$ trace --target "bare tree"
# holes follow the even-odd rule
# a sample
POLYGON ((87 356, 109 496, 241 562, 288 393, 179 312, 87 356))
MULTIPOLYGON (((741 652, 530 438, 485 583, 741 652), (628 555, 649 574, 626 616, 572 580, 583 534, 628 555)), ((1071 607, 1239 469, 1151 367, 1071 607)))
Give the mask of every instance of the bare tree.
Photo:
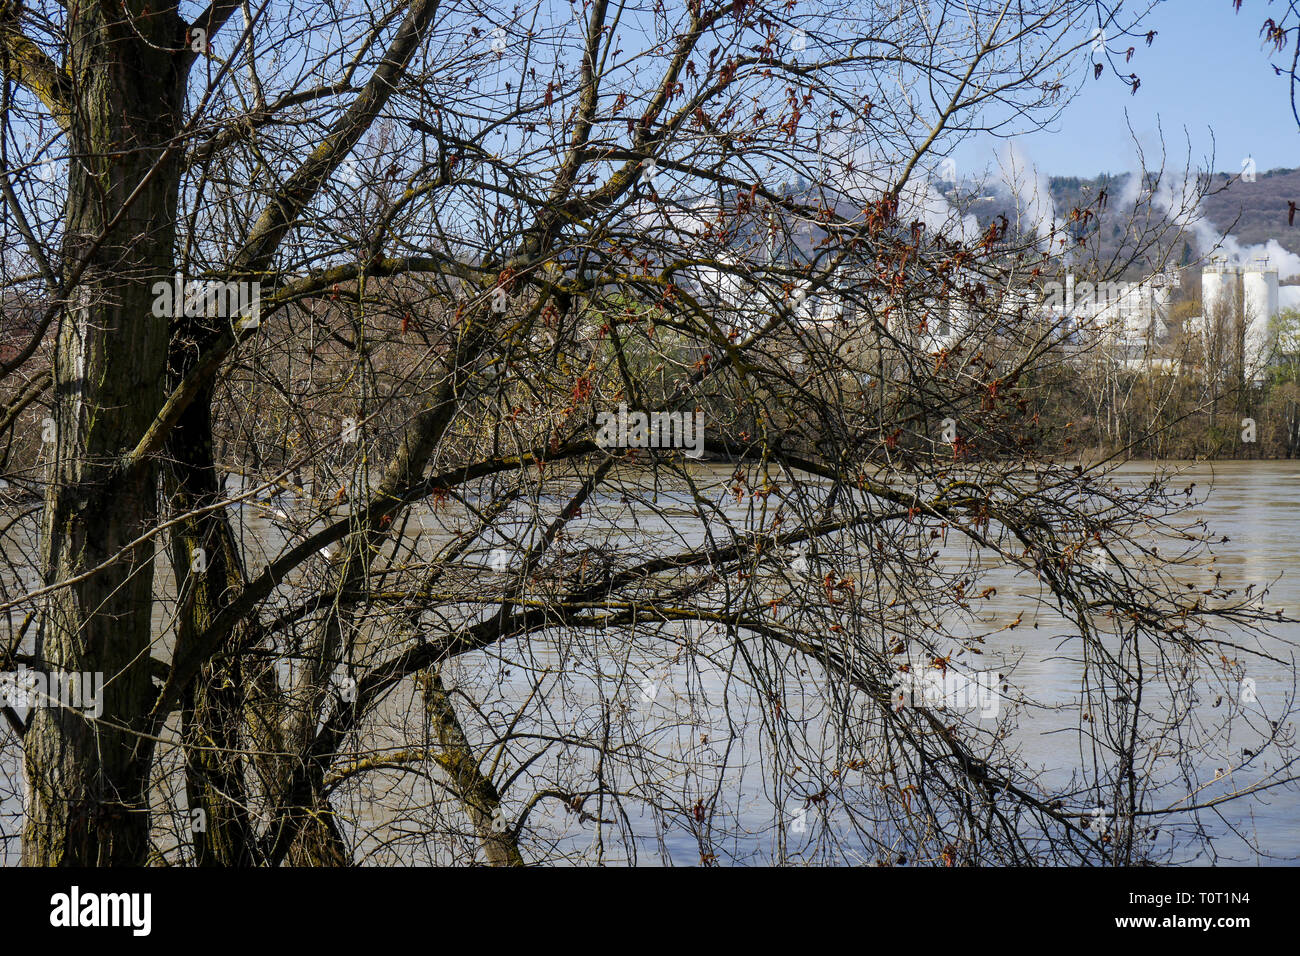
MULTIPOLYGON (((14 443, 7 538, 41 549, 35 585, 14 568, 5 661, 57 674, 103 674, 102 715, 66 706, 4 711, 24 768, 21 857, 30 864, 342 864, 369 860, 516 863, 628 860, 686 838, 705 862, 766 858, 979 863, 1138 862, 1158 855, 1145 834, 1168 820, 1196 823, 1199 762, 1242 708, 1207 723, 1188 706, 1207 680, 1240 678, 1239 657, 1222 643, 1266 622, 1263 598, 1216 582, 1187 590, 1209 540, 1165 483, 1126 488, 1107 471, 1041 457, 1038 375, 1061 362, 1062 332, 1025 294, 1060 251, 1055 231, 971 226, 931 183, 946 150, 972 131, 1010 132, 1054 117, 1096 46, 1141 33, 1139 14, 1098 2, 825 3, 812 12, 766 2, 496 6, 431 0, 376 7, 215 3, 195 16, 130 0, 120 10, 74 1, 4 11, 5 311, 3 431, 14 443), (986 609, 1020 575, 1080 665, 1073 775, 1042 775, 1007 743, 1021 705, 1007 674, 983 685, 979 657, 991 630, 986 609), (969 681, 991 695, 991 720, 934 704, 923 687, 935 678, 969 681)), ((1257 786, 1289 784, 1290 741, 1274 722, 1257 747, 1284 767, 1257 786)))

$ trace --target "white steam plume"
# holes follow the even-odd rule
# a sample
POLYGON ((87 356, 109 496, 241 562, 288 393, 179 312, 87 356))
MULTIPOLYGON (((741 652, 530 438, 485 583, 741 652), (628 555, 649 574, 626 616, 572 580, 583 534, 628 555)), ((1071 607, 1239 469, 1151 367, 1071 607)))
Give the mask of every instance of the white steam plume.
POLYGON ((1016 226, 1019 232, 1027 232, 1031 228, 1041 241, 1050 242, 1056 227, 1056 215, 1047 177, 1040 172, 1020 146, 1008 141, 998 152, 1001 181, 994 186, 999 192, 1013 200, 1016 218, 1016 226))

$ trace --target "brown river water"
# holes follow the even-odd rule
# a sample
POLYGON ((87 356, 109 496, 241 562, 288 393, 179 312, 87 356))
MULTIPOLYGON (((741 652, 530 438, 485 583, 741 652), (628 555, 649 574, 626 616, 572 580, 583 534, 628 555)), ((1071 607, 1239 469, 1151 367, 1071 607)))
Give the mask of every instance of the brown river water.
MULTIPOLYGON (((1267 606, 1300 618, 1300 462, 1162 463, 1206 497, 1192 508, 1217 537, 1227 535, 1230 541, 1215 546, 1214 569, 1235 587, 1269 587, 1267 606)), ((998 598, 983 609, 979 629, 989 633, 1022 616, 1026 625, 992 634, 984 650, 988 668, 1014 672, 1014 695, 1034 704, 1019 713, 1012 740, 1025 764, 1040 769, 1044 780, 1064 784, 1081 758, 1077 737, 1079 664, 1067 650, 1063 622, 1042 608, 1038 583, 1022 574, 993 571, 988 582, 998 587, 998 598)), ((835 827, 833 818, 790 826, 799 811, 763 786, 755 759, 729 754, 713 786, 726 794, 718 802, 739 824, 726 856, 736 860, 814 859, 800 854, 800 845, 817 843, 816 827, 835 827)), ((1172 859, 1187 863, 1288 863, 1300 858, 1300 788, 1279 786, 1258 799, 1228 804, 1198 821, 1215 840, 1212 854, 1192 847, 1172 859), (1262 854, 1232 834, 1246 833, 1262 854)), ((685 706, 690 713, 676 712, 680 750, 685 755, 702 735, 738 735, 739 751, 761 752, 756 720, 747 725, 743 699, 722 712, 708 705, 723 695, 724 675, 708 666, 688 675, 679 662, 645 659, 634 661, 632 682, 619 685, 625 698, 629 687, 646 691, 632 706, 659 707, 685 706), (682 705, 680 691, 693 680, 703 694, 682 705)), ((420 786, 393 777, 340 792, 341 811, 357 814, 357 854, 362 861, 418 863, 440 859, 436 850, 413 851, 389 840, 393 828, 419 829, 420 786), (382 810, 384 786, 415 787, 402 795, 400 811, 382 810)), ((1285 713, 1296 693, 1295 649, 1300 643, 1300 625, 1270 625, 1267 635, 1226 635, 1248 647, 1265 649, 1282 662, 1251 658, 1247 665, 1252 700, 1247 706, 1259 722, 1285 713)), ((579 666, 545 642, 521 658, 462 660, 449 675, 470 693, 482 687, 484 703, 527 699, 538 674, 579 666)), ((528 822, 560 856, 569 860, 619 862, 626 853, 606 844, 598 828, 572 814, 541 805, 528 822)), ((629 814, 639 863, 697 864, 701 849, 693 834, 629 814)), ((1200 802, 1257 782, 1280 768, 1261 765, 1216 781, 1216 764, 1241 763, 1237 751, 1259 736, 1243 724, 1241 733, 1223 740, 1223 752, 1202 754, 1200 802)), ((0 754, 0 859, 15 861, 19 782, 13 747, 0 754)), ((285 539, 260 510, 249 508, 243 517, 253 568, 278 550, 285 539)), ((565 684, 552 712, 581 721, 600 682, 596 669, 582 680, 565 684)), ((633 532, 619 521, 598 529, 598 515, 585 526, 603 539, 672 533, 672 518, 647 516, 633 532)), ((417 708, 404 690, 388 703, 388 721, 395 746, 417 708)), ((948 685, 940 691, 951 704, 976 709, 989 703, 980 684, 948 685)), ((19 526, 0 538, 0 552, 20 560, 32 550, 31 532, 19 526)), ((1154 465, 1133 462, 1117 471, 1119 481, 1145 482, 1154 465)), ((701 463, 699 476, 707 483, 724 484, 730 469, 701 463)), ((447 538, 420 518, 432 545, 447 538)), ((1211 708, 1219 691, 1207 686, 1201 706, 1211 708)), ((471 740, 482 729, 466 721, 471 740)), ((517 786, 526 793, 529 781, 524 773, 517 786)))

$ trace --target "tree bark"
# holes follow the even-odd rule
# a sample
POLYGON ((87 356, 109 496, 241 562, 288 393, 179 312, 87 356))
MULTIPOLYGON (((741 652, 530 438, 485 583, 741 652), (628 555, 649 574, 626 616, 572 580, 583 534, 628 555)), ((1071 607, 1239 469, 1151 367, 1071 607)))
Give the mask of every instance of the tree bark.
POLYGON ((148 14, 143 0, 116 7, 89 0, 68 3, 69 61, 73 108, 67 137, 71 156, 62 281, 70 291, 59 333, 54 374, 57 438, 43 520, 43 565, 46 582, 75 581, 48 596, 41 611, 36 649, 50 671, 103 674, 103 714, 97 723, 72 710, 38 709, 25 739, 25 765, 30 784, 22 859, 28 865, 132 865, 146 862, 149 832, 147 782, 153 747, 140 733, 154 696, 150 675, 154 543, 136 540, 152 526, 157 510, 157 465, 151 459, 125 469, 118 462, 138 442, 162 403, 167 362, 168 320, 152 316, 153 283, 169 278, 172 268, 180 166, 175 154, 164 152, 181 127, 182 64, 175 55, 185 30, 173 9, 148 14))
MULTIPOLYGON (((248 809, 249 803, 242 754, 245 694, 240 655, 232 653, 246 642, 246 624, 234 630, 224 645, 185 689, 181 713, 188 807, 202 815, 190 823, 198 866, 251 866, 260 860, 248 809)), ((190 646, 246 583, 242 559, 221 500, 221 481, 214 460, 210 385, 180 417, 167 445, 173 489, 169 500, 174 511, 186 516, 172 537, 172 560, 179 598, 178 645, 190 646)), ((186 336, 173 336, 172 382, 183 379, 189 366, 186 336)))
POLYGON ((500 795, 491 779, 482 772, 456 715, 437 668, 431 667, 425 671, 422 682, 427 717, 441 747, 438 762, 451 778, 452 786, 464 805, 476 832, 489 866, 523 866, 524 862, 512 830, 502 815, 500 795))

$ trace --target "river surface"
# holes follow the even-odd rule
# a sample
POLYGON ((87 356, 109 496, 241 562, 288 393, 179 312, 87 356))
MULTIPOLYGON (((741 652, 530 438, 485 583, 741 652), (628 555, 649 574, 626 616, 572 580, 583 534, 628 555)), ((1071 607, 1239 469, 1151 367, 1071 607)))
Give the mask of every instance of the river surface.
MULTIPOLYGON (((551 717, 575 727, 609 718, 610 673, 623 667, 613 698, 626 712, 657 713, 657 749, 681 757, 682 765, 640 769, 668 780, 656 803, 671 793, 684 809, 694 792, 732 820, 723 861, 828 860, 817 828, 836 826, 833 815, 803 819, 789 796, 771 792, 758 768, 765 747, 760 706, 728 683, 723 669, 601 648, 597 639, 582 652, 547 643, 459 661, 447 676, 482 707, 527 700, 539 683, 555 696, 551 717), (719 767, 716 778, 683 782, 682 767, 694 761, 719 767), (734 742, 720 754, 718 743, 730 734, 734 742), (565 674, 563 682, 546 683, 552 674, 565 674)), ((1013 674, 1011 695, 1032 705, 1019 710, 1010 742, 1045 783, 1065 787, 1083 757, 1077 737, 1080 665, 1070 650, 1066 623, 1042 607, 1040 584, 1022 572, 993 569, 987 582, 998 586, 997 597, 983 606, 976 626, 986 635, 984 666, 1013 674), (999 630, 1020 618, 1021 627, 999 630)), ((1230 539, 1215 546, 1214 572, 1236 587, 1269 587, 1267 607, 1300 617, 1300 463, 1287 462, 1162 463, 1206 497, 1192 508, 1216 536, 1230 539)), ((1264 636, 1244 633, 1224 635, 1249 649, 1262 649, 1280 660, 1244 657, 1251 688, 1243 722, 1222 740, 1220 750, 1197 755, 1197 800, 1204 803, 1278 773, 1277 759, 1216 778, 1216 771, 1242 763, 1239 749, 1256 745, 1259 724, 1281 717, 1284 734, 1295 735, 1289 708, 1294 700, 1300 625, 1273 624, 1264 636)), ((1199 824, 1214 841, 1208 853, 1194 840, 1171 858, 1182 863, 1287 864, 1300 858, 1300 791, 1284 785, 1253 799, 1227 803, 1199 816, 1199 824)), ((378 862, 432 862, 442 859, 436 847, 416 850, 393 833, 413 833, 430 824, 426 784, 402 774, 378 774, 338 791, 339 811, 353 815, 358 858, 378 862)), ((552 848, 558 858, 619 863, 629 856, 594 819, 614 813, 608 802, 575 814, 556 800, 543 800, 529 816, 529 833, 552 848)), ((702 857, 698 828, 676 826, 632 799, 618 809, 639 863, 693 865, 702 857)), ((646 516, 634 527, 593 505, 576 530, 614 543, 677 536, 680 543, 699 543, 667 517, 646 516)), ((0 755, 0 857, 11 863, 16 853, 18 776, 12 746, 0 755)), ((409 739, 420 708, 404 690, 391 698, 373 741, 396 748, 409 739)), ((242 518, 253 568, 283 545, 284 536, 255 509, 245 509, 242 518)), ((583 763, 584 756, 562 746, 538 763, 535 783, 554 782, 583 763)), ((19 525, 0 538, 0 551, 21 562, 34 545, 19 525)), ((1119 481, 1145 482, 1155 466, 1134 462, 1118 470, 1119 481)), ((1225 688, 1208 681, 1196 707, 1215 711, 1225 688)), ((947 685, 943 692, 970 693, 948 701, 978 708, 980 687, 947 685)), ((699 465, 703 482, 724 485, 729 467, 699 465)), ((689 639, 719 652, 718 634, 699 628, 689 639)), ((467 716, 466 730, 477 743, 487 728, 467 716)), ((527 793, 531 771, 521 768, 515 789, 527 793)), ((444 543, 444 536, 421 519, 432 544, 444 543)), ((499 775, 511 771, 512 752, 505 753, 499 775)), ((971 621, 953 622, 954 634, 971 630, 971 621)), ((625 772, 622 786, 636 785, 625 772)))
MULTIPOLYGON (((1180 742, 1157 740, 1155 750, 1165 752, 1150 764, 1152 778, 1171 785, 1155 803, 1163 809, 1192 790, 1191 805, 1212 805, 1178 824, 1146 827, 1142 838, 1152 840, 1152 858, 1185 864, 1291 864, 1300 858, 1300 793, 1294 785, 1272 787, 1249 799, 1215 803, 1230 794, 1297 773, 1294 756, 1267 749, 1247 760, 1277 719, 1278 737, 1295 742, 1296 662, 1300 625, 1268 623, 1263 634, 1234 629, 1218 635, 1241 650, 1227 652, 1244 667, 1231 678, 1215 667, 1199 667, 1187 725, 1227 727, 1214 742, 1191 756, 1192 783, 1182 779, 1172 757, 1180 742), (1235 694, 1241 709, 1226 725, 1224 698, 1235 694)), ((685 811, 694 795, 739 824, 731 828, 724 858, 740 861, 873 862, 871 854, 854 855, 852 839, 825 839, 827 832, 842 829, 843 814, 807 812, 795 793, 780 793, 754 768, 764 744, 758 707, 722 693, 727 668, 704 666, 698 675, 645 654, 633 663, 636 680, 670 690, 671 699, 640 700, 622 691, 632 707, 667 710, 666 724, 676 729, 676 748, 702 764, 726 760, 725 779, 682 788, 678 808, 685 811), (711 743, 728 735, 741 737, 746 755, 738 758, 711 743)), ((949 636, 978 632, 986 635, 981 666, 989 672, 1010 674, 1004 705, 1018 704, 1008 743, 1044 788, 1053 793, 1072 792, 1091 755, 1079 736, 1081 667, 1075 629, 1043 601, 1043 585, 1024 570, 992 566, 983 571, 978 586, 995 585, 998 595, 984 604, 974 620, 942 622, 949 636)), ((1205 520, 1215 542, 1213 556, 1179 569, 1178 580, 1204 588, 1219 574, 1225 587, 1267 589, 1266 608, 1300 618, 1300 462, 1160 463, 1161 474, 1175 473, 1178 489, 1195 482, 1193 504, 1182 517, 1205 520)), ((641 818, 642 862, 696 864, 702 855, 697 826, 652 828, 641 818)), ((912 693, 977 719, 988 687, 955 677, 941 687, 914 685, 912 693)), ((545 668, 567 666, 542 643, 524 674, 514 672, 510 696, 526 697, 532 677, 545 668)), ((562 813, 553 820, 556 836, 588 860, 580 842, 593 840, 593 827, 562 813)), ((1158 466, 1133 462, 1115 471, 1119 484, 1145 485, 1158 466)), ((685 534, 689 546, 702 543, 685 516, 678 527, 643 526, 646 536, 685 534)), ((586 698, 565 713, 587 715, 601 680, 598 674, 587 682, 586 698)), ((701 646, 725 658, 727 642, 706 627, 701 646)), ((811 700, 812 744, 832 744, 811 700)), ((1145 708, 1159 710, 1165 700, 1160 680, 1146 689, 1145 708)), ((700 471, 724 485, 729 469, 704 467, 700 471)), ((943 560, 965 561, 964 548, 944 547, 943 560)))

